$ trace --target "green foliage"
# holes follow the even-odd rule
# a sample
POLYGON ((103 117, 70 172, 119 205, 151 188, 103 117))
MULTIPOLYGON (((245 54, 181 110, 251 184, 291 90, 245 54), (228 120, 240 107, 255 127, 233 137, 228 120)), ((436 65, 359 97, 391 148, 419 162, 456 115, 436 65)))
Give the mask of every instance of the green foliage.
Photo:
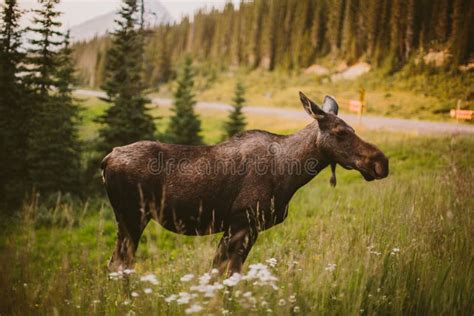
POLYGON ((25 56, 21 49, 22 39, 22 31, 19 25, 21 14, 16 0, 7 0, 0 14, 1 29, 0 34, 0 153, 0 197, 0 207, 14 207, 20 203, 28 183, 28 174, 25 159, 27 148, 28 126, 27 122, 29 111, 28 103, 26 99, 27 90, 20 78, 20 73, 24 70, 22 66, 24 62, 25 56))
POLYGON ((244 115, 242 111, 245 101, 245 88, 239 80, 236 85, 235 90, 235 94, 233 100, 233 110, 230 112, 228 121, 225 123, 224 127, 227 137, 229 138, 233 136, 238 133, 242 132, 245 128, 246 124, 244 115))
POLYGON ((113 39, 106 58, 106 80, 103 88, 107 93, 109 101, 114 103, 99 120, 104 126, 100 131, 100 140, 98 148, 101 153, 107 153, 117 146, 121 146, 141 140, 154 139, 155 128, 152 117, 147 113, 146 108, 147 99, 144 95, 144 87, 141 76, 143 63, 143 31, 138 29, 134 16, 138 11, 138 5, 136 0, 125 0, 123 4, 117 20, 118 28, 112 35, 113 39))
POLYGON ((34 26, 30 29, 38 36, 30 42, 32 44, 29 53, 30 75, 26 78, 32 93, 30 101, 33 106, 28 143, 27 161, 32 185, 38 192, 46 194, 59 191, 68 192, 80 192, 82 172, 80 162, 80 147, 77 130, 78 120, 78 109, 72 96, 72 90, 74 67, 71 57, 71 52, 68 33, 62 42, 56 39, 62 34, 56 29, 62 24, 56 20, 61 13, 54 10, 58 1, 52 0, 41 1, 42 8, 35 11, 34 26), (62 46, 62 50, 57 50, 58 46, 62 46))
POLYGON ((169 142, 177 144, 192 145, 199 145, 203 143, 202 138, 200 135, 201 127, 201 123, 198 116, 195 114, 194 109, 196 102, 194 98, 193 88, 194 84, 194 75, 192 67, 192 59, 188 56, 185 60, 182 71, 177 83, 177 88, 174 95, 174 104, 172 110, 174 114, 171 118, 168 128, 166 132, 166 137, 169 142))

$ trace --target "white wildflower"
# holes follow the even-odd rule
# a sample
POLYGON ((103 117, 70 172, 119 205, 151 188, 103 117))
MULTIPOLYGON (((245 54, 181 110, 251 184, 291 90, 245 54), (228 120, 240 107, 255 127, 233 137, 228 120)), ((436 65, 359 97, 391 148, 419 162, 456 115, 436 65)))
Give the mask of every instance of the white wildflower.
POLYGON ((250 270, 248 272, 243 278, 245 280, 255 280, 254 285, 258 285, 260 286, 265 285, 269 285, 273 287, 275 286, 275 283, 278 279, 269 271, 267 266, 263 264, 257 263, 259 264, 253 264, 249 266, 250 270))
POLYGON ((143 290, 145 294, 151 294, 152 293, 152 289, 150 288, 146 288, 143 290))
POLYGON ((293 309, 294 314, 295 313, 299 313, 300 311, 300 307, 299 306, 295 306, 293 309))
POLYGON ((186 292, 180 292, 179 295, 178 299, 176 301, 179 305, 188 304, 192 298, 190 294, 186 292))
POLYGON ((211 270, 211 274, 218 274, 219 272, 219 270, 215 268, 211 270))
POLYGON ((226 279, 222 282, 224 285, 232 287, 238 284, 242 278, 242 276, 238 273, 233 273, 232 276, 226 279))
POLYGON ((215 292, 224 288, 225 287, 221 284, 217 282, 213 283, 215 284, 202 284, 191 286, 190 289, 191 291, 203 293, 205 297, 213 297, 215 296, 215 292))
POLYGON ((190 308, 185 309, 185 313, 188 314, 197 313, 203 310, 202 306, 198 304, 194 304, 189 307, 190 308))
POLYGON ((335 270, 337 265, 333 263, 329 263, 325 269, 325 271, 327 271, 331 272, 335 270))
POLYGON ((295 303, 296 301, 296 295, 291 295, 289 298, 289 302, 291 303, 295 303))
POLYGON ((251 297, 252 297, 252 292, 248 291, 244 293, 243 296, 244 297, 248 298, 251 297))
POLYGON ((127 299, 127 301, 126 299, 123 303, 123 305, 128 305, 132 302, 131 301, 127 299))
POLYGON ((188 274, 184 275, 183 277, 181 277, 180 281, 183 282, 187 282, 191 281, 194 277, 194 275, 192 274, 188 274))
POLYGON ((393 248, 391 252, 392 257, 393 255, 397 255, 400 251, 400 249, 398 248, 393 248))
POLYGON ((122 272, 125 274, 129 275, 135 273, 135 270, 133 269, 126 269, 122 272))
POLYGON ((280 299, 278 303, 279 306, 283 306, 286 305, 286 301, 284 299, 280 299))
POLYGON ((153 285, 157 285, 158 283, 158 281, 155 275, 153 274, 150 274, 143 276, 139 279, 143 282, 148 282, 152 284, 153 285))
POLYGON ((122 278, 123 276, 122 272, 113 272, 109 273, 109 278, 113 280, 117 280, 122 278))
POLYGON ((202 285, 208 284, 211 279, 211 277, 209 273, 206 273, 202 275, 199 279, 199 284, 202 285))
POLYGON ((168 303, 170 303, 177 300, 178 296, 177 298, 177 295, 173 294, 169 296, 170 297, 165 298, 165 301, 168 303))
POLYGON ((133 297, 139 297, 139 294, 136 292, 132 292, 131 295, 133 297))
POLYGON ((275 267, 277 264, 277 259, 273 258, 269 258, 271 259, 267 259, 266 262, 267 263, 272 267, 275 267))

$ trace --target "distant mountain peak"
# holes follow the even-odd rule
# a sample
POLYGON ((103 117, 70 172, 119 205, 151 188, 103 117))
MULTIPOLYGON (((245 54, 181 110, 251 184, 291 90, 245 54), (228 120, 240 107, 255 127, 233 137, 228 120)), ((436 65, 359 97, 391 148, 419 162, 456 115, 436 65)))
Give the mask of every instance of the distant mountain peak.
MULTIPOLYGON (((116 8, 118 9, 105 14, 97 16, 71 28, 71 37, 74 42, 82 41, 91 39, 96 36, 101 36, 114 30, 116 26, 115 20, 120 7, 116 8)), ((166 8, 157 0, 145 0, 145 15, 144 13, 145 26, 148 28, 160 25, 174 22, 173 18, 166 8)))

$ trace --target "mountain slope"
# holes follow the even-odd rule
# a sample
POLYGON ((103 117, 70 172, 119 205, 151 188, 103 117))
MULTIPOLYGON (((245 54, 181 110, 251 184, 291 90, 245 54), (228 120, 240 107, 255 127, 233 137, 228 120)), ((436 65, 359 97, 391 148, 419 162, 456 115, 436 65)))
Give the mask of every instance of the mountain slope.
MULTIPOLYGON (((85 22, 71 28, 71 36, 73 41, 81 41, 88 40, 94 37, 103 35, 114 30, 115 24, 115 20, 117 16, 117 10, 95 17, 85 22)), ((159 1, 153 0, 145 0, 145 15, 144 15, 146 27, 153 27, 162 24, 173 23, 174 21, 171 15, 163 5, 159 1)))

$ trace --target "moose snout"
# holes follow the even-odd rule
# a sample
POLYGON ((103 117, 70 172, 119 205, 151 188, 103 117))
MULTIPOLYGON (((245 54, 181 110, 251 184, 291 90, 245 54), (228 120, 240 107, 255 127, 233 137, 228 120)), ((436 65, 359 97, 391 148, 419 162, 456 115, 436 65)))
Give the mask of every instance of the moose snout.
POLYGON ((389 172, 389 161, 387 157, 380 151, 376 151, 370 155, 368 155, 364 158, 359 160, 356 164, 357 168, 362 174, 367 181, 371 181, 377 179, 382 179, 388 176, 389 172))
POLYGON ((389 161, 387 157, 385 157, 382 153, 382 156, 374 162, 374 169, 376 176, 377 179, 381 179, 387 177, 389 173, 389 161))

